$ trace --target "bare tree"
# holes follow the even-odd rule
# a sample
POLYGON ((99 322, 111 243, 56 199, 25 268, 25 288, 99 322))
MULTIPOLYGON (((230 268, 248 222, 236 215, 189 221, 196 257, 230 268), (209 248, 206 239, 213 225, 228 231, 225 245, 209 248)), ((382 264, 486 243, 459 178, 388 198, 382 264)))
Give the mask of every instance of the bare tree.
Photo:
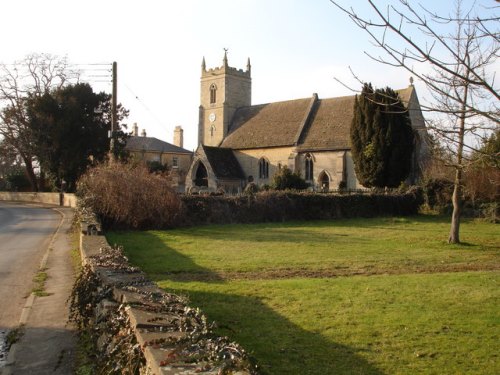
POLYGON ((29 96, 39 96, 55 88, 59 88, 65 85, 69 80, 78 78, 78 73, 69 69, 67 59, 47 54, 32 54, 23 59, 12 64, 0 63, 0 134, 5 142, 15 149, 22 159, 26 169, 27 176, 34 191, 38 191, 38 185, 34 169, 34 157, 29 129, 27 125, 27 117, 25 104, 29 96))
POLYGON ((363 16, 356 10, 341 5, 340 1, 329 0, 339 9, 349 16, 356 26, 366 31, 374 45, 383 51, 383 56, 375 56, 365 52, 372 59, 380 63, 404 69, 421 81, 427 87, 432 99, 422 105, 422 110, 433 113, 427 123, 429 128, 454 156, 452 164, 455 170, 452 219, 448 243, 460 243, 459 233, 464 172, 469 162, 468 154, 474 150, 474 139, 483 138, 493 130, 498 129, 500 122, 500 94, 495 82, 495 66, 500 48, 499 18, 495 13, 499 7, 479 8, 475 2, 469 10, 464 10, 461 1, 456 1, 455 14, 439 15, 420 5, 413 5, 407 0, 398 0, 396 5, 389 5, 384 10, 371 0, 367 0, 371 14, 363 16))

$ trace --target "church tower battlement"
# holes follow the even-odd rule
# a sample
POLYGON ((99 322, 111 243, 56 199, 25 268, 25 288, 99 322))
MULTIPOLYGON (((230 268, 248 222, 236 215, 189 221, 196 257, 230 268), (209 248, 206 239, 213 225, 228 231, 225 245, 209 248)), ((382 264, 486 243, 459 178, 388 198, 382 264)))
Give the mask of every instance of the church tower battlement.
POLYGON ((230 122, 237 108, 251 105, 251 70, 250 59, 248 59, 246 70, 238 69, 228 66, 227 50, 225 50, 222 66, 209 69, 206 68, 205 57, 202 61, 200 87, 199 126, 198 142, 205 145, 212 146, 219 146, 228 133, 230 122))

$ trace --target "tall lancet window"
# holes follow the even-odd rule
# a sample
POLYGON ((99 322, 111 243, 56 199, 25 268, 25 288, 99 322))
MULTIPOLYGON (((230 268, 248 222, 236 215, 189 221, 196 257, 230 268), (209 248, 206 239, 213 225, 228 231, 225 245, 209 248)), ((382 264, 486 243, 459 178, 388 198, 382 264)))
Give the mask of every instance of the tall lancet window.
POLYGON ((305 180, 308 181, 309 181, 313 180, 313 160, 311 154, 306 154, 305 161, 305 180))
POLYGON ((210 87, 210 104, 215 104, 216 102, 216 96, 217 88, 215 84, 212 84, 210 87))
POLYGON ((259 161, 259 178, 262 179, 267 179, 269 176, 269 163, 266 159, 262 158, 259 161))

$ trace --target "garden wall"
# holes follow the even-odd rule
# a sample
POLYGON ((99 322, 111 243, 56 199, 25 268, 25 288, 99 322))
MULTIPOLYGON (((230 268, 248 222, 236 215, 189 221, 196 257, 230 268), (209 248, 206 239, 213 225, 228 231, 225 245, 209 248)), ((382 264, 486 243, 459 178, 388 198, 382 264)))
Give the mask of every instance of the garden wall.
POLYGON ((189 307, 187 299, 166 292, 158 287, 139 269, 130 265, 120 249, 110 247, 103 235, 93 235, 85 229, 90 226, 99 228, 100 224, 88 218, 82 225, 80 244, 83 268, 75 283, 70 301, 70 315, 82 334, 86 332, 95 346, 94 363, 96 372, 110 374, 173 375, 181 374, 186 375, 201 373, 209 375, 226 374, 253 375, 258 373, 256 367, 242 347, 226 338, 213 334, 212 325, 199 309, 189 307))
POLYGON ((60 193, 31 192, 0 192, 0 201, 12 201, 34 203, 41 203, 76 208, 77 199, 74 194, 65 193, 62 197, 62 202, 60 193))

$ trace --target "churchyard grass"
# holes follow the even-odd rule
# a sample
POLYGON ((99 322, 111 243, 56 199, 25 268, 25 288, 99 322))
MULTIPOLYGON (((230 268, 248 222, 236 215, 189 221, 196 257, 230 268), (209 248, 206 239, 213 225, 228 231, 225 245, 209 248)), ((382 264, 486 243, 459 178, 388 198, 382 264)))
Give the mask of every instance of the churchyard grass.
POLYGON ((500 359, 497 354, 500 334, 499 291, 500 271, 500 236, 497 225, 478 221, 465 221, 461 226, 462 245, 446 245, 449 223, 446 218, 435 216, 416 216, 407 218, 389 218, 241 225, 210 226, 163 231, 108 233, 109 242, 123 245, 132 263, 139 266, 164 289, 189 296, 192 305, 199 307, 218 324, 217 332, 236 340, 255 356, 264 374, 474 374, 500 374, 500 359))

